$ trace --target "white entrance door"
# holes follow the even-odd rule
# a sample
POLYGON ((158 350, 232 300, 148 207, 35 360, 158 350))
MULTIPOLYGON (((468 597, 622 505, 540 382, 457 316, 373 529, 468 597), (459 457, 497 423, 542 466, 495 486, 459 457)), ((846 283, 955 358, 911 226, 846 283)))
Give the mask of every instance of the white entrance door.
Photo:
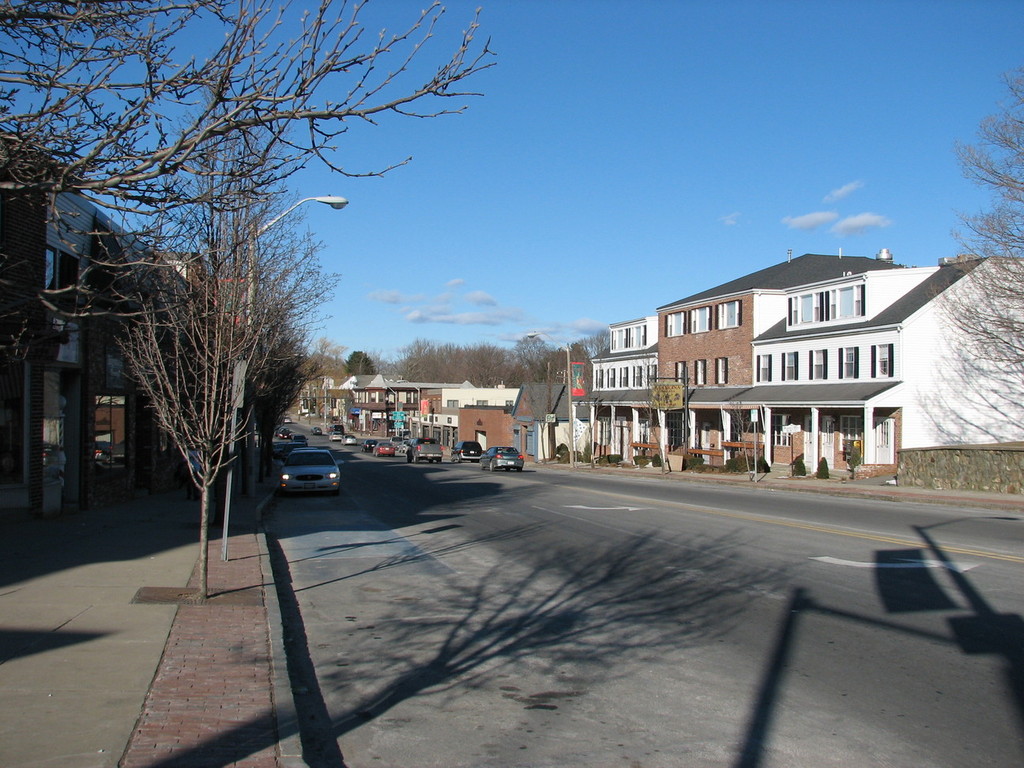
POLYGON ((834 464, 835 417, 830 416, 823 416, 821 420, 820 447, 821 446, 820 456, 825 458, 828 466, 832 468, 834 464))
POLYGON ((875 462, 881 464, 893 464, 895 461, 894 450, 894 433, 895 423, 893 418, 879 418, 875 420, 875 462))

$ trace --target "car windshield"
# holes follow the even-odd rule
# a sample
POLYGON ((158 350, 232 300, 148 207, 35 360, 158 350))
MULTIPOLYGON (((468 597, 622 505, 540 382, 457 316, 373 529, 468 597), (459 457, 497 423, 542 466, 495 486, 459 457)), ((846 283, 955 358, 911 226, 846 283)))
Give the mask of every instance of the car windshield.
POLYGON ((516 449, 508 447, 510 448, 497 448, 496 451, 498 454, 505 455, 518 455, 518 451, 516 449))
POLYGON ((306 465, 329 465, 335 463, 332 454, 322 451, 293 451, 289 455, 285 462, 285 466, 306 465))

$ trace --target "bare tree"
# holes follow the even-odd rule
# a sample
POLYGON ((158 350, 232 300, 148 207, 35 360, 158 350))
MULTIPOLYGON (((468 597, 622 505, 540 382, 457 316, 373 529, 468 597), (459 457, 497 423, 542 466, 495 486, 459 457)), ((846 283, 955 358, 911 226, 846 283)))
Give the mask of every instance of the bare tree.
POLYGON ((1016 383, 1012 399, 1019 403, 1024 395, 1024 239, 1024 72, 1024 68, 1005 77, 1010 97, 1000 112, 987 118, 980 124, 978 143, 958 147, 959 157, 965 176, 992 193, 992 206, 987 212, 960 216, 967 230, 959 235, 972 256, 960 259, 961 265, 971 276, 944 293, 940 303, 946 317, 963 341, 959 354, 975 364, 986 364, 1005 381, 1008 373, 1016 383), (982 268, 971 270, 973 256, 985 258, 982 268))
POLYGON ((273 381, 279 396, 262 392, 270 410, 283 407, 273 403, 290 402, 303 378, 299 375, 287 376, 289 366, 296 367, 296 351, 305 348, 300 318, 308 318, 304 287, 319 272, 313 243, 294 243, 286 230, 261 236, 258 249, 254 237, 262 220, 259 209, 222 211, 209 207, 192 207, 187 227, 179 228, 179 247, 172 253, 158 254, 150 260, 133 262, 131 300, 144 311, 128 325, 123 349, 126 362, 160 425, 179 448, 201 493, 200 532, 200 597, 207 595, 208 529, 213 509, 215 484, 223 471, 234 463, 234 445, 248 429, 237 415, 242 405, 242 382, 248 380, 258 389, 273 381))
MULTIPOLYGON (((463 81, 491 65, 487 44, 476 44, 477 18, 471 19, 442 63, 417 76, 415 63, 440 30, 444 8, 436 1, 397 32, 368 32, 360 20, 369 0, 321 0, 312 8, 269 0, 105 0, 84 3, 58 3, 47 0, 0 0, 0 189, 92 192, 101 203, 138 213, 195 203, 173 179, 181 173, 200 173, 221 182, 225 177, 259 178, 267 189, 314 159, 346 176, 379 175, 382 169, 348 169, 335 142, 355 124, 374 125, 385 114, 425 118, 461 112, 466 106, 447 102, 476 94, 463 90, 463 81), (259 141, 229 169, 208 159, 225 136, 249 136, 262 131, 259 141), (200 50, 201 41, 211 41, 208 50, 200 50)), ((238 202, 224 195, 217 203, 230 206, 238 202)))

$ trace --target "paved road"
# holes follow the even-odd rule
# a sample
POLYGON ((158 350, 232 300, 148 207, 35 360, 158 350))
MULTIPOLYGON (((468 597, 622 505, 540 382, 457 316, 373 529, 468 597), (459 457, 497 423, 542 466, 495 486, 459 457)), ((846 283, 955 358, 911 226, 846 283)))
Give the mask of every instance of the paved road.
POLYGON ((544 472, 483 474, 473 465, 420 466, 366 455, 342 449, 346 490, 340 498, 288 498, 275 503, 268 528, 289 568, 301 616, 292 645, 317 676, 298 687, 321 747, 322 765, 397 767, 455 766, 912 766, 1019 765, 1024 759, 1024 603, 1019 588, 1024 562, 1024 517, 981 510, 861 501, 814 495, 544 472))

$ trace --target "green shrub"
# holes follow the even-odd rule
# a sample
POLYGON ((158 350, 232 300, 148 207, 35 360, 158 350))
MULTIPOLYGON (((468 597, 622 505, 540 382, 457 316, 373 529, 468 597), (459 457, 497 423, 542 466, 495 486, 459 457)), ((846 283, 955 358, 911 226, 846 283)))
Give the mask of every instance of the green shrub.
POLYGON ((826 460, 823 456, 819 461, 816 473, 816 478, 821 479, 828 479, 830 478, 828 465, 826 460))
POLYGON ((802 457, 796 459, 792 466, 791 472, 793 476, 800 477, 804 477, 807 473, 806 466, 802 457))
POLYGON ((746 459, 743 457, 734 457, 729 459, 725 463, 725 471, 731 473, 741 473, 749 471, 746 459))
POLYGON ((705 464, 705 459, 703 455, 699 454, 688 454, 684 460, 684 469, 690 469, 697 470, 705 464))
POLYGON ((644 456, 635 456, 633 462, 639 468, 647 467, 646 466, 651 463, 650 457, 644 456))
POLYGON ((622 456, 618 454, 609 454, 606 458, 608 464, 613 465, 618 465, 622 460, 622 456))
POLYGON ((768 474, 771 469, 765 458, 761 457, 758 459, 757 466, 758 472, 762 474, 768 474))
POLYGON ((663 463, 660 454, 657 454, 651 458, 651 465, 657 468, 661 468, 663 463))
POLYGON ((555 458, 557 462, 565 464, 569 463, 569 449, 567 445, 563 444, 558 444, 555 451, 555 458))

